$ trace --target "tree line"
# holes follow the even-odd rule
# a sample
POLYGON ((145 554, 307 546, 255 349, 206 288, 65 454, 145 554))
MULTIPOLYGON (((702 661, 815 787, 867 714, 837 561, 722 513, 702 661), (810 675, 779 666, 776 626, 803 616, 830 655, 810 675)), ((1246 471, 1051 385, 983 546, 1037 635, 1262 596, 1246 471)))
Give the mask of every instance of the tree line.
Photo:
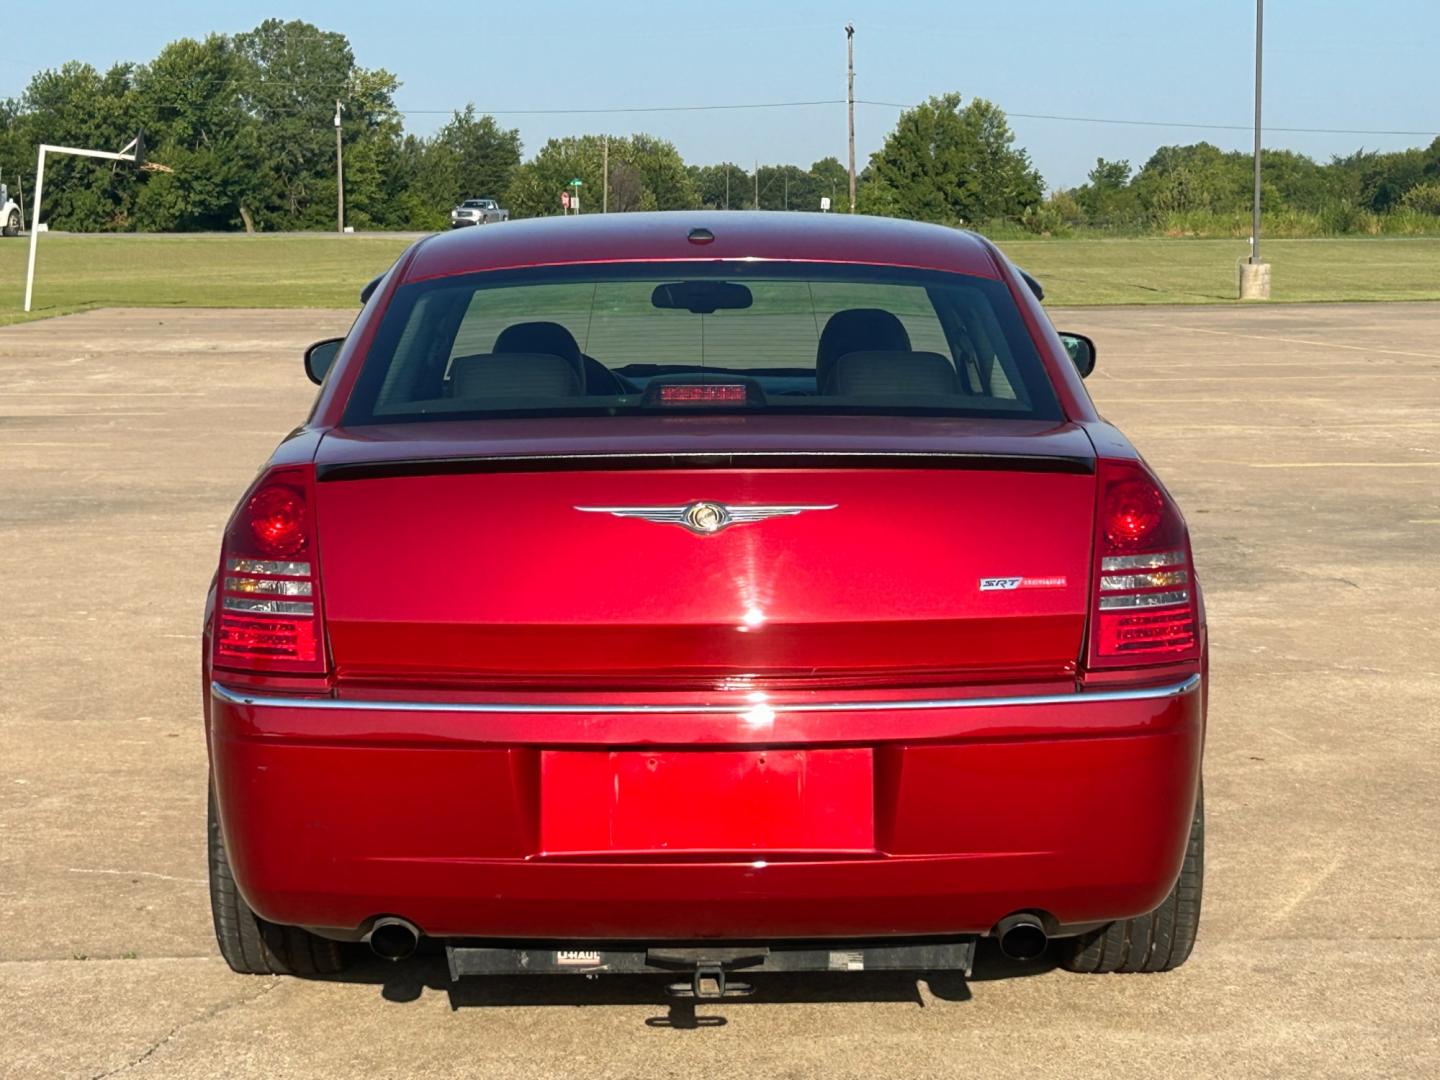
MULTIPOLYGON (((359 67, 346 37, 300 21, 268 20, 245 33, 172 41, 148 64, 117 64, 104 72, 77 61, 35 75, 21 96, 0 103, 0 170, 12 193, 33 191, 36 146, 41 142, 116 150, 144 129, 149 157, 174 171, 153 173, 57 155, 48 162, 44 219, 57 229, 80 231, 333 230, 336 210, 335 117, 344 149, 346 222, 358 229, 430 230, 446 227, 449 208, 465 197, 497 197, 515 218, 561 213, 559 194, 575 179, 582 180, 582 211, 599 211, 604 191, 609 211, 709 208, 819 210, 824 197, 838 213, 848 210, 848 172, 835 156, 802 165, 687 164, 672 143, 646 134, 573 136, 549 140, 527 159, 518 131, 467 105, 428 137, 408 133, 394 99, 400 81, 389 71, 359 67)), ((858 177, 857 211, 958 225, 1046 234, 1092 231, 1245 235, 1249 226, 1251 158, 1203 143, 1159 148, 1137 171, 1126 161, 1099 161, 1084 185, 1050 192, 998 106, 948 93, 906 110, 858 177)), ((1439 138, 1428 147, 1387 154, 1361 151, 1323 164, 1289 150, 1265 152, 1262 202, 1273 233, 1440 232, 1440 142, 1439 138)))
MULTIPOLYGON (((1098 159, 1085 184, 1053 193, 1027 222, 1035 231, 1095 230, 1248 236, 1253 195, 1253 159, 1248 152, 1227 152, 1203 141, 1194 145, 1160 147, 1137 171, 1127 162, 1098 159)), ((1262 155, 1261 182, 1262 228, 1272 235, 1416 234, 1440 232, 1440 141, 1437 137, 1428 147, 1385 153, 1362 150, 1321 163, 1291 150, 1266 150, 1262 155)))

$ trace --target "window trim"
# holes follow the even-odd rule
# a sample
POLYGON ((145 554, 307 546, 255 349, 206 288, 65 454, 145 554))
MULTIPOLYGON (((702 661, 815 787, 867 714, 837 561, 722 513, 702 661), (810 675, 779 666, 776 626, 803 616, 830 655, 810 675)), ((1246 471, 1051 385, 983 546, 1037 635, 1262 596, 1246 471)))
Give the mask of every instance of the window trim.
MULTIPOLYGON (((828 279, 849 284, 888 284, 922 288, 931 305, 958 371, 968 383, 969 373, 962 366, 951 322, 958 313, 936 303, 935 291, 958 285, 982 291, 990 303, 989 315, 997 324, 1031 408, 1013 413, 986 408, 879 406, 814 406, 770 404, 765 409, 737 409, 732 411, 770 415, 847 416, 906 416, 1064 421, 1065 415, 1039 345, 1032 337, 1022 311, 1004 282, 988 277, 957 272, 855 263, 729 260, 686 261, 642 260, 604 264, 580 263, 485 271, 426 278, 399 286, 392 295, 344 407, 341 422, 346 427, 453 421, 547 417, 675 415, 674 410, 644 410, 629 406, 621 410, 599 396, 596 405, 567 408, 490 409, 436 413, 386 414, 374 412, 415 306, 428 294, 473 284, 474 290, 578 282, 649 280, 678 275, 768 280, 797 279, 811 284, 828 279)), ((732 410, 706 409, 712 415, 732 410)), ((472 302, 460 307, 461 318, 472 302)))

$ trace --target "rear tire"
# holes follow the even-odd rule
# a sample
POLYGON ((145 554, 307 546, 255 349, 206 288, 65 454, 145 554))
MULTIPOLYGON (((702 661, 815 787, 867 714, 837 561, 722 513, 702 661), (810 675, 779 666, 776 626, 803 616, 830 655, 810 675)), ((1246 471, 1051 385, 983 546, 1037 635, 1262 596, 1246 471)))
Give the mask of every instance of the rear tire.
POLYGON ((21 219, 18 210, 12 210, 3 227, 3 235, 6 237, 14 237, 20 234, 21 228, 21 219))
POLYGON ((212 789, 208 801, 208 835, 209 889, 216 938, 222 955, 233 971, 244 974, 285 974, 299 976, 321 976, 339 973, 345 966, 345 956, 340 943, 323 938, 297 927, 277 925, 261 919, 250 909, 237 889, 227 856, 212 789))
POLYGON ((1148 915, 1115 922, 1104 928, 1062 944, 1060 963, 1068 971, 1093 974, 1116 973, 1149 973, 1169 971, 1182 966, 1192 951, 1199 926, 1203 881, 1204 818, 1202 789, 1198 796, 1184 863, 1175 886, 1160 907, 1148 915))

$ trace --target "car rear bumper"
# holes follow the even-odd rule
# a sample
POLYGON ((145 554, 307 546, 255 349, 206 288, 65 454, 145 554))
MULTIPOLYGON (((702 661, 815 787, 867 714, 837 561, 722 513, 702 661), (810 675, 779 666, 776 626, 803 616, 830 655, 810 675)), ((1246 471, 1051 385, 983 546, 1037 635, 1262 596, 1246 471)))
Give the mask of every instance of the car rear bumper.
POLYGON ((402 915, 431 936, 563 940, 769 940, 984 933, 1015 910, 1043 912, 1055 930, 1139 915, 1158 907, 1179 873, 1193 812, 1203 740, 1203 686, 1193 677, 1166 686, 946 701, 801 702, 787 706, 451 703, 264 696, 214 685, 211 692, 211 755, 220 815, 235 878, 252 909, 275 922, 355 933, 381 914, 402 915), (645 770, 683 762, 683 787, 664 790, 647 812, 697 824, 755 810, 734 785, 736 764, 784 753, 847 761, 846 785, 829 803, 808 795, 817 834, 843 839, 810 850, 760 842, 744 850, 656 850, 584 817, 618 813, 622 761, 634 760, 640 780, 626 773, 627 792, 644 788, 645 770), (609 809, 590 800, 584 777, 615 767, 615 793, 609 809), (832 818, 865 814, 861 832, 832 818), (864 784, 853 784, 855 754, 863 756, 864 784), (570 843, 576 833, 603 838, 600 843, 570 843))

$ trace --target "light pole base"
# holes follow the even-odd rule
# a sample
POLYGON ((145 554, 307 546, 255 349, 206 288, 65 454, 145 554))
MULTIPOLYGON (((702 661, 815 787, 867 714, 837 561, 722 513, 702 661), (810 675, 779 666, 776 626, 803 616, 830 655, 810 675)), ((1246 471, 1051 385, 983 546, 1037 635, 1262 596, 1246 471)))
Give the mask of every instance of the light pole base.
POLYGON ((1239 300, 1269 300, 1271 293, 1271 266, 1267 263, 1252 263, 1247 261, 1239 264, 1239 300))

